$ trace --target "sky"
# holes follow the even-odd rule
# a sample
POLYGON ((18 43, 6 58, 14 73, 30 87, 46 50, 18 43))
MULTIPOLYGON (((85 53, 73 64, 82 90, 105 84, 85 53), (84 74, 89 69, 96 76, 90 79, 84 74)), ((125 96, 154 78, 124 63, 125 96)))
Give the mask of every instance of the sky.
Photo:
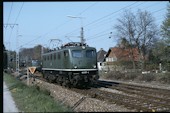
POLYGON ((68 2, 47 2, 41 1, 43 2, 3 2, 3 42, 7 50, 17 51, 21 48, 31 48, 35 46, 40 44, 46 47, 50 47, 50 48, 54 47, 54 44, 59 46, 59 45, 67 43, 72 41, 75 42, 80 42, 80 36, 81 26, 84 30, 84 34, 85 42, 90 46, 95 47, 99 51, 101 47, 106 51, 108 51, 110 47, 116 46, 118 39, 115 35, 117 31, 113 28, 117 23, 117 19, 123 15, 123 10, 131 10, 135 14, 139 8, 143 11, 147 11, 151 13, 155 20, 155 24, 160 28, 160 26, 164 20, 167 12, 167 7, 168 1, 115 1, 106 1, 108 2, 100 1, 88 1, 80 2, 76 1, 68 2), (50 42, 51 39, 58 39, 54 41, 50 42), (57 40, 60 39, 60 44, 57 40), (70 18, 75 17, 77 18, 70 18))

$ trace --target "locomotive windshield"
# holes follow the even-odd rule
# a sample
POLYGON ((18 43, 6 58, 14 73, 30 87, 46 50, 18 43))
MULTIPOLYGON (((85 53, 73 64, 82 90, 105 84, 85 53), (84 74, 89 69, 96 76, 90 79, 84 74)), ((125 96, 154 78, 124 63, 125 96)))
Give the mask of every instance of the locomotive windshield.
POLYGON ((35 66, 39 66, 40 65, 40 61, 36 60, 32 60, 32 64, 30 65, 35 66))
POLYGON ((86 53, 86 57, 91 58, 92 58, 96 56, 96 54, 94 50, 87 50, 86 53))
POLYGON ((72 56, 75 58, 82 58, 83 57, 92 58, 96 57, 96 53, 95 50, 89 50, 85 51, 79 50, 72 50, 72 56))
POLYGON ((80 50, 73 50, 72 52, 72 56, 76 58, 80 58, 83 57, 82 51, 80 50))

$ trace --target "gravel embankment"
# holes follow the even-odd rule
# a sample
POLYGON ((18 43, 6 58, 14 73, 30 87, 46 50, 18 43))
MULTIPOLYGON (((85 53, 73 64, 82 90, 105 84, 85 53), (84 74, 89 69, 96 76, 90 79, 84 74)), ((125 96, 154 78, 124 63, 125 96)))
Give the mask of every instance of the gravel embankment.
POLYGON ((108 112, 125 111, 133 111, 128 109, 127 109, 122 106, 118 106, 115 104, 110 104, 104 101, 102 101, 92 98, 86 97, 83 95, 70 90, 65 88, 64 87, 53 84, 50 84, 46 82, 36 79, 35 82, 40 88, 44 88, 50 91, 51 92, 51 96, 55 97, 54 98, 62 103, 71 107, 74 108, 74 111, 79 112, 108 112), (84 100, 81 99, 84 97, 84 100), (78 104, 76 103, 81 102, 78 104), (82 102, 79 101, 83 100, 82 101, 82 102))

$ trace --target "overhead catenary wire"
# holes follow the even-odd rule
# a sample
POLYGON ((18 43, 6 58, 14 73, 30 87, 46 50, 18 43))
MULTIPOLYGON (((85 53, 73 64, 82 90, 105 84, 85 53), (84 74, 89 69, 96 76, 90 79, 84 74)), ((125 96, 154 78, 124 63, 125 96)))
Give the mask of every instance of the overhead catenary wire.
POLYGON ((91 5, 84 10, 77 15, 80 15, 90 8, 97 4, 99 2, 95 2, 95 3, 91 5))
MULTIPOLYGON (((22 9, 24 4, 24 2, 23 2, 18 14, 14 22, 15 25, 18 19, 22 9)), ((10 33, 9 42, 12 35, 13 27, 10 33)))
MULTIPOLYGON (((95 39, 107 35, 106 33, 104 35, 96 36, 96 35, 91 36, 91 39, 87 39, 87 41, 91 40, 91 39, 95 39), (95 36, 95 37, 94 37, 95 36)), ((152 15, 153 13, 159 12, 159 11, 164 10, 165 8, 161 8, 161 9, 151 12, 152 15)), ((99 34, 103 33, 104 32, 105 32, 110 29, 108 29, 102 32, 100 32, 99 34)), ((157 19, 157 20, 160 20, 160 19, 157 19)), ((162 18, 161 18, 162 19, 162 18)))
MULTIPOLYGON (((104 18, 109 17, 109 15, 106 15, 106 17, 104 17, 97 19, 98 20, 94 22, 94 21, 90 23, 85 26, 86 27, 90 25, 92 25, 98 21, 103 19, 104 18)), ((131 6, 136 3, 138 2, 136 2, 130 5, 131 6)), ((37 37, 37 38, 38 39, 42 37, 44 36, 41 36, 41 37, 37 37)), ((36 40, 36 39, 31 41, 30 42, 31 42, 36 40)), ((87 9, 83 10, 86 11, 86 10, 87 9)), ((140 5, 139 3, 138 5, 140 5)), ((135 7, 137 7, 136 5, 135 7)), ((116 13, 115 11, 114 13, 116 13)), ((80 12, 79 14, 81 14, 80 12)), ((69 32, 68 34, 70 34, 69 32)), ((90 6, 89 5, 89 7, 90 7, 90 6)), ((128 7, 128 6, 127 5, 127 7, 128 7)), ((121 10, 121 9, 120 8, 120 10, 121 10)), ((83 12, 83 11, 82 10, 82 12, 83 12)), ((119 11, 118 10, 118 12, 119 12, 119 11)), ((79 29, 79 28, 78 27, 78 29, 79 29)), ((76 30, 77 30, 77 29, 76 28, 76 30)), ((75 30, 74 29, 74 31, 75 31, 75 30)), ((72 32, 71 31, 71 33, 72 33, 72 32)), ((47 34, 46 33, 46 35, 47 35, 47 34)), ((28 43, 29 43, 29 42, 28 42, 28 43)))
MULTIPOLYGON (((95 23, 99 22, 99 21, 104 19, 105 18, 111 16, 111 15, 116 13, 131 6, 135 4, 137 2, 134 3, 129 5, 118 10, 112 13, 105 16, 94 21, 84 26, 85 27, 86 27, 95 23)), ((72 34, 74 32, 78 30, 78 28, 74 30, 73 31, 68 33, 68 34, 72 34)), ((159 3, 155 3, 154 5, 149 5, 151 6, 145 7, 148 8, 154 6, 156 4, 157 4, 159 3)), ((142 4, 142 3, 138 5, 133 7, 133 8, 138 6, 142 4)), ((153 13, 157 12, 159 11, 156 11, 153 13)), ((162 10, 164 9, 159 9, 162 10)), ((144 9, 145 9, 146 8, 144 8, 144 9)))
MULTIPOLYGON (((91 23, 87 25, 86 26, 90 25, 90 24, 95 23, 95 22, 100 20, 106 17, 108 17, 108 16, 120 11, 121 10, 125 9, 125 8, 133 5, 138 2, 134 2, 136 3, 133 3, 127 6, 122 8, 117 11, 103 17, 98 19, 95 21, 94 21, 91 23)), ((37 38, 30 41, 22 45, 22 46, 25 45, 26 45, 44 36, 48 34, 48 33, 44 34, 43 36, 37 37, 37 38)), ((83 11, 84 14, 85 10, 88 10, 86 9, 84 10, 83 11)), ((71 34, 69 33, 65 35, 71 34)), ((96 4, 92 5, 93 6, 96 4)), ((89 6, 88 9, 90 8, 89 6)), ((82 15, 82 12, 81 13, 82 15)), ((80 13, 79 12, 79 14, 80 14, 80 13)), ((78 27, 78 29, 79 29, 79 28, 78 27)), ((76 28, 76 30, 77 30, 77 29, 76 28)), ((75 31, 75 30, 74 29, 74 31, 75 31)), ((72 32, 71 31, 71 33, 72 33, 72 32)))
MULTIPOLYGON (((28 44, 36 40, 41 38, 42 37, 46 36, 47 35, 54 30, 53 28, 52 30, 51 30, 48 32, 30 41, 22 45, 23 46, 28 44)), ((87 8, 82 11, 76 15, 79 15, 83 13, 89 9, 90 8, 97 4, 97 2, 94 3, 87 8)), ((55 30, 62 26, 71 21, 72 20, 69 20, 65 22, 56 27, 55 28, 55 30)), ((67 37, 67 39, 68 39, 68 38, 67 37)), ((70 39, 69 38, 69 40, 70 40, 70 39)))
POLYGON ((24 5, 24 2, 23 2, 18 14, 14 22, 16 25, 16 23, 18 19, 22 9, 24 5))
MULTIPOLYGON (((8 24, 11 14, 13 5, 13 3, 12 1, 11 7, 7 21, 8 24)), ((7 30, 5 28, 5 37, 6 35, 7 30)), ((10 42, 10 39, 9 40, 10 42)))
MULTIPOLYGON (((126 8, 135 4, 136 3, 138 3, 136 2, 134 3, 133 3, 129 5, 118 10, 109 14, 102 17, 96 20, 95 20, 88 24, 83 27, 86 27, 99 21, 100 20, 101 20, 114 14, 126 8)), ((76 28, 75 30, 67 34, 67 35, 72 33, 73 32, 77 30, 76 28)))

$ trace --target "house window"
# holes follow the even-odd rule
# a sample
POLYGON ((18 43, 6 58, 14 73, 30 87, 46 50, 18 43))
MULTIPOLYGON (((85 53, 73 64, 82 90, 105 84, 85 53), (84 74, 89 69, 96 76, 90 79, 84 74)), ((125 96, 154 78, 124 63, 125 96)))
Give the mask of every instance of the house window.
POLYGON ((107 63, 109 60, 109 58, 106 58, 107 63))

